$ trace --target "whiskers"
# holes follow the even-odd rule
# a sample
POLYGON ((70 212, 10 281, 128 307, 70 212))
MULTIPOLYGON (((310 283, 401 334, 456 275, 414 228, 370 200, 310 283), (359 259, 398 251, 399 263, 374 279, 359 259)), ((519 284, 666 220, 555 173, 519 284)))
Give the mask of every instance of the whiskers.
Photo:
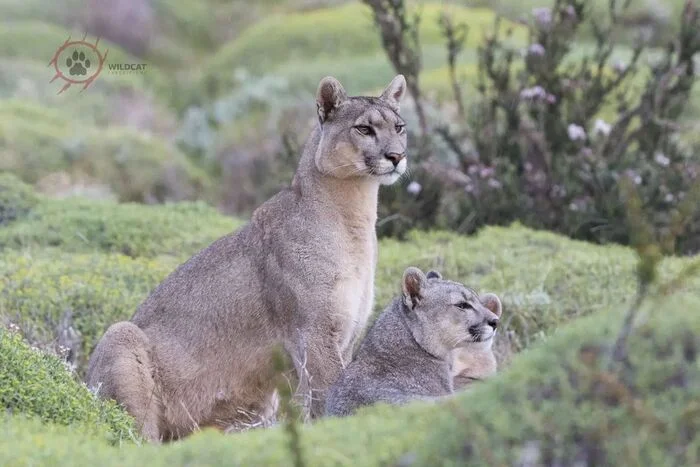
POLYGON ((375 175, 372 171, 373 169, 369 167, 359 168, 356 167, 356 163, 349 163, 347 164, 343 164, 336 166, 332 168, 328 171, 328 175, 336 175, 337 171, 343 169, 352 168, 353 170, 345 176, 351 177, 361 175, 375 175))

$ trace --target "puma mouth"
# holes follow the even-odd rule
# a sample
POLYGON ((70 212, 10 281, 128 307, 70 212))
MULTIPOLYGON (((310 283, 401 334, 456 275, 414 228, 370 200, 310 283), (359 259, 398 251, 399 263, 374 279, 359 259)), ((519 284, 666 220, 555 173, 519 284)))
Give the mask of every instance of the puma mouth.
POLYGON ((402 174, 395 169, 382 175, 377 175, 382 185, 390 185, 396 182, 400 178, 402 174))
POLYGON ((472 337, 473 342, 486 342, 490 340, 494 337, 495 333, 493 332, 483 332, 481 326, 472 326, 468 328, 469 335, 472 337))

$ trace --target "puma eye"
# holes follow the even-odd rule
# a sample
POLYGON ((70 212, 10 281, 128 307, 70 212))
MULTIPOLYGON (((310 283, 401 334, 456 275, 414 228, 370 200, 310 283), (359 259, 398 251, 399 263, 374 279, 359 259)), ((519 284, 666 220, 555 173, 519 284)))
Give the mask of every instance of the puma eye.
POLYGON ((464 310, 471 309, 473 309, 473 307, 470 303, 466 302, 461 302, 455 305, 457 306, 457 307, 464 310))
POLYGON ((396 133, 400 134, 404 132, 405 128, 405 125, 403 124, 396 124, 395 127, 396 133))
POLYGON ((367 136, 371 135, 374 133, 372 128, 369 126, 363 125, 359 125, 354 128, 361 134, 367 136))

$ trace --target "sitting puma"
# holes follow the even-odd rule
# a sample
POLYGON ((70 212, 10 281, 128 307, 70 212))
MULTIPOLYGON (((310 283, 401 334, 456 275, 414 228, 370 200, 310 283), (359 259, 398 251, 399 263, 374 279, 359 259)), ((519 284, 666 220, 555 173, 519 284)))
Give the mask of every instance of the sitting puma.
POLYGON ((299 394, 311 396, 310 416, 322 416, 326 391, 349 359, 372 309, 377 246, 375 229, 379 185, 394 183, 406 171, 406 131, 398 110, 406 88, 405 78, 398 74, 380 97, 348 97, 338 81, 328 76, 320 82, 317 93, 318 123, 307 141, 292 184, 259 207, 245 227, 214 242, 173 271, 138 308, 131 320, 110 326, 92 353, 86 380, 103 397, 116 399, 135 417, 144 436, 152 441, 177 439, 199 427, 212 426, 224 429, 274 412, 275 378, 273 360, 274 350, 282 345, 296 366, 299 394))
POLYGON ((426 277, 418 268, 410 267, 403 274, 402 293, 377 319, 360 346, 355 358, 329 390, 326 407, 326 415, 345 416, 354 413, 358 408, 379 402, 403 404, 412 400, 433 400, 453 393, 453 379, 450 369, 453 350, 475 343, 490 340, 494 334, 499 318, 492 310, 499 301, 494 294, 486 294, 480 297, 462 284, 442 279, 438 273, 430 271, 426 277))

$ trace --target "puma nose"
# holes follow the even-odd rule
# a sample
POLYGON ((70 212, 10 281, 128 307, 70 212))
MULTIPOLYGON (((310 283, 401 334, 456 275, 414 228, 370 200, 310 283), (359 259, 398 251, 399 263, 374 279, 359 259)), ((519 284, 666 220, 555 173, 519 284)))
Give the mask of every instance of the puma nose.
POLYGON ((499 321, 499 320, 500 319, 496 318, 488 321, 488 325, 492 327, 495 330, 497 328, 499 321))
POLYGON ((387 153, 386 155, 385 153, 385 158, 392 162, 395 168, 401 161, 401 160, 405 158, 405 154, 391 153, 387 153))

